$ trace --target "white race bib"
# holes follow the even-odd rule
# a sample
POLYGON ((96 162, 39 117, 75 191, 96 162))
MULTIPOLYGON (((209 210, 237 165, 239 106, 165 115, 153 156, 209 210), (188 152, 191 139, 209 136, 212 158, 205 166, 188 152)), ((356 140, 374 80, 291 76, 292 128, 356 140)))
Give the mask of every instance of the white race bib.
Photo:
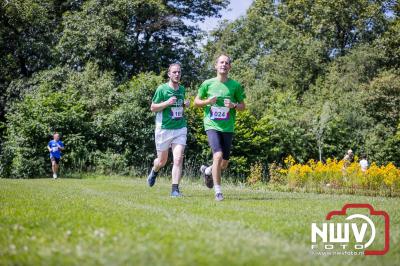
POLYGON ((210 118, 213 120, 225 120, 229 119, 229 108, 227 107, 225 107, 211 106, 210 114, 211 116, 210 118))
POLYGON ((183 107, 172 107, 171 110, 171 118, 174 119, 179 119, 183 117, 183 107))
POLYGON ((52 152, 57 152, 59 148, 57 147, 52 147, 52 152))

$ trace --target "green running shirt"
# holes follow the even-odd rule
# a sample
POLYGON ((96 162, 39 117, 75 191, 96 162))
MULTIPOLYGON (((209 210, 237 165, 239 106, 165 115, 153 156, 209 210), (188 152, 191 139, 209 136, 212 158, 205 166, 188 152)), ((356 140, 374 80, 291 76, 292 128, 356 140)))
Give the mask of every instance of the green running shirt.
POLYGON ((167 107, 161 111, 156 113, 156 128, 169 129, 179 129, 187 126, 186 120, 184 116, 184 110, 185 88, 181 84, 177 90, 172 88, 166 83, 158 87, 152 100, 153 103, 160 103, 165 101, 169 99, 170 97, 174 96, 178 99, 175 104, 167 107))
POLYGON ((239 103, 243 101, 246 97, 243 87, 237 81, 230 79, 223 83, 216 78, 212 78, 203 82, 198 91, 198 97, 203 100, 216 96, 217 100, 213 106, 209 105, 205 106, 204 111, 204 124, 205 130, 214 129, 218 131, 225 132, 234 132, 236 113, 236 109, 230 109, 224 106, 224 99, 230 99, 234 103, 239 103))

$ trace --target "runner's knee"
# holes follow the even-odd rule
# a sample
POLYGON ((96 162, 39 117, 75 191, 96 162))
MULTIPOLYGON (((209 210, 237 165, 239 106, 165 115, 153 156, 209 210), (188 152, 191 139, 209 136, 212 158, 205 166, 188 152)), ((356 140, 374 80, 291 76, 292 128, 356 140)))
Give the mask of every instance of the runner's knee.
POLYGON ((215 152, 213 155, 213 160, 218 162, 221 163, 223 157, 223 153, 221 152, 215 152))
POLYGON ((155 165, 156 165, 161 168, 162 167, 164 167, 167 161, 167 158, 157 158, 155 161, 155 165))
POLYGON ((166 165, 167 159, 163 159, 159 161, 159 165, 160 167, 164 167, 166 165))

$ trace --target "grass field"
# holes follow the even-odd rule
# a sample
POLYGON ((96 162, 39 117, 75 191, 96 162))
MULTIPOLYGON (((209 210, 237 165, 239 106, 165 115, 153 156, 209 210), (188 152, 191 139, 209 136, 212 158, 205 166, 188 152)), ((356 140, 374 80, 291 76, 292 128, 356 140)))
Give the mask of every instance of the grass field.
POLYGON ((400 265, 400 199, 376 197, 279 192, 229 185, 224 186, 225 202, 215 202, 212 192, 198 182, 186 181, 181 185, 185 198, 169 198, 170 184, 166 179, 160 179, 152 189, 146 186, 145 179, 116 177, 85 179, 42 179, 20 180, 0 179, 0 265, 331 265, 400 265), (391 221, 391 249, 385 256, 324 256, 310 254, 310 222, 322 221, 329 211, 342 208, 343 204, 348 203, 371 203, 375 208, 388 211, 391 221))

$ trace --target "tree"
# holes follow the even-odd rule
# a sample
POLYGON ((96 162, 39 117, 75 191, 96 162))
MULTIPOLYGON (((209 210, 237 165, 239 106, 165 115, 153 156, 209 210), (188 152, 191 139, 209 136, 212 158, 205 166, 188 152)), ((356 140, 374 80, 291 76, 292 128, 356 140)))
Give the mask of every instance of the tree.
POLYGON ((101 1, 89 0, 84 3, 80 11, 65 13, 63 22, 64 30, 56 49, 62 62, 76 69, 82 68, 89 60, 95 62, 104 70, 114 70, 120 77, 125 78, 144 71, 152 71, 159 73, 171 63, 177 61, 183 61, 188 56, 192 56, 196 48, 194 40, 198 40, 200 31, 197 26, 187 24, 185 20, 194 22, 201 21, 210 16, 218 16, 219 11, 229 3, 225 0, 217 1, 157 1, 107 0, 101 1))
MULTIPOLYGON (((5 121, 5 113, 10 102, 21 97, 22 91, 13 91, 9 88, 10 82, 28 83, 33 74, 44 70, 67 66, 79 72, 83 71, 85 66, 95 62, 102 71, 109 71, 115 73, 115 80, 119 85, 141 71, 153 71, 159 74, 172 62, 181 61, 184 65, 184 79, 189 84, 197 81, 201 64, 196 53, 197 49, 196 42, 200 37, 201 30, 194 24, 189 25, 189 22, 203 21, 208 16, 219 16, 219 11, 228 5, 229 0, 185 1, 172 0, 168 1, 110 0, 18 0, 14 1, 0 0, 0 107, 0 139, 2 135, 5 121)), ((20 86, 21 89, 28 86, 20 86)))
POLYGON ((398 138, 400 115, 400 79, 397 71, 391 70, 393 71, 383 71, 368 84, 367 84, 362 88, 365 90, 366 96, 363 103, 368 114, 373 120, 373 126, 366 136, 366 151, 371 159, 379 163, 385 163, 392 162, 397 165, 399 165, 400 155, 398 151, 400 147, 400 143, 398 138))
POLYGON ((386 14, 390 11, 393 11, 397 1, 391 0, 361 0, 351 1, 341 0, 335 1, 323 0, 313 1, 290 0, 276 2, 276 6, 273 10, 274 14, 281 19, 301 32, 312 34, 313 37, 323 42, 326 48, 326 55, 333 58, 337 55, 343 55, 353 47, 358 44, 365 43, 369 43, 378 38, 388 29, 389 21, 386 14))
POLYGON ((325 140, 325 131, 327 127, 328 123, 331 118, 332 109, 331 108, 331 104, 328 100, 323 104, 322 108, 322 112, 313 120, 313 126, 312 130, 316 138, 317 143, 318 147, 319 161, 322 161, 322 156, 323 148, 325 140))
POLYGON ((266 145, 268 150, 268 158, 269 162, 282 162, 288 155, 292 155, 298 161, 302 162, 306 161, 313 156, 312 135, 307 129, 307 125, 303 119, 302 120, 304 111, 299 103, 298 104, 296 93, 289 90, 285 91, 275 90, 269 97, 269 103, 266 108, 265 114, 260 120, 260 125, 265 133, 264 135, 269 137, 266 145))
POLYGON ((261 12, 265 6, 271 7, 271 3, 261 7, 257 0, 248 11, 247 16, 229 24, 223 24, 214 32, 211 39, 205 48, 205 53, 210 66, 214 63, 214 57, 222 52, 228 53, 233 59, 232 77, 241 82, 247 90, 248 101, 252 112, 258 117, 262 116, 272 90, 278 89, 295 91, 299 98, 314 83, 318 76, 323 73, 326 63, 322 44, 314 39, 308 34, 299 33, 297 29, 272 14, 261 12))
POLYGON ((372 80, 382 66, 385 59, 384 54, 369 46, 365 45, 361 45, 352 49, 347 55, 338 58, 330 64, 325 76, 320 77, 307 93, 302 96, 302 108, 304 108, 304 120, 315 137, 320 155, 320 160, 326 159, 321 155, 325 154, 328 157, 341 157, 344 151, 350 148, 354 149, 356 152, 365 150, 364 144, 369 131, 373 125, 373 120, 369 115, 365 105, 366 94, 363 86, 372 80))
MULTIPOLYGON (((390 25, 388 30, 382 35, 382 37, 376 40, 375 43, 377 50, 384 51, 387 58, 386 66, 388 69, 393 68, 400 69, 400 21, 398 18, 398 14, 397 17, 393 19, 393 21, 390 25)), ((400 2, 397 7, 400 11, 400 2)))
POLYGON ((370 117, 374 118, 375 123, 380 123, 389 128, 392 133, 396 132, 397 126, 400 120, 400 79, 398 71, 384 71, 372 80, 369 84, 364 86, 367 96, 365 97, 364 104, 370 117))
MULTIPOLYGON (((34 74, 47 69, 56 67, 58 61, 54 54, 54 47, 58 41, 62 31, 62 27, 61 23, 63 14, 68 11, 70 12, 78 10, 82 4, 84 0, 45 0, 41 1, 35 0, 18 0, 14 1, 0 0, 0 143, 7 124, 5 117, 8 107, 12 101, 21 97, 20 93, 25 93, 21 90, 13 91, 9 86, 12 82, 17 83, 29 83, 28 79, 34 74)), ((27 86, 21 85, 19 89, 27 88, 27 86)))
POLYGON ((152 96, 158 84, 162 83, 162 77, 149 73, 136 76, 130 81, 118 86, 114 82, 114 73, 100 71, 96 64, 87 64, 83 72, 76 72, 66 67, 48 70, 33 76, 35 82, 30 91, 26 91, 23 98, 19 101, 14 101, 7 115, 7 125, 3 152, 0 157, 1 165, 0 176, 11 177, 34 177, 44 175, 48 169, 48 154, 46 145, 54 131, 60 132, 63 140, 66 145, 66 154, 63 159, 63 169, 67 171, 103 168, 103 164, 108 165, 111 159, 116 159, 120 164, 113 170, 125 170, 134 167, 143 167, 143 162, 153 155, 153 142, 148 140, 153 136, 154 118, 149 109, 152 96))

